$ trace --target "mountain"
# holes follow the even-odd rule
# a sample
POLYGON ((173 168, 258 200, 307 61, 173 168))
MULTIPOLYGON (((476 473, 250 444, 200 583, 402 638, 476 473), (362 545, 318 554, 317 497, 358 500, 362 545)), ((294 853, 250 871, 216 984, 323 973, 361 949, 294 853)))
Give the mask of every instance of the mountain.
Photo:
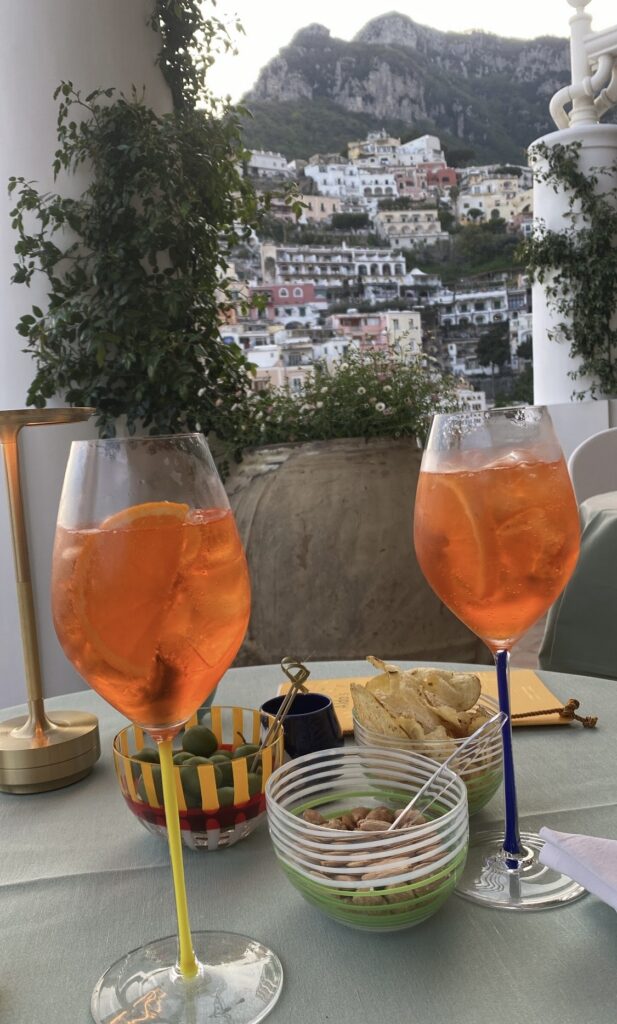
POLYGON ((350 140, 382 127, 405 139, 427 132, 439 135, 448 150, 451 162, 524 162, 524 150, 531 141, 554 128, 547 108, 552 94, 570 81, 569 45, 566 39, 544 37, 531 40, 509 39, 478 31, 463 33, 442 32, 413 22, 408 16, 393 12, 370 20, 350 42, 334 38, 326 27, 314 23, 303 29, 262 70, 254 87, 242 100, 253 116, 246 121, 245 140, 248 147, 281 151, 290 158, 341 150, 350 140))

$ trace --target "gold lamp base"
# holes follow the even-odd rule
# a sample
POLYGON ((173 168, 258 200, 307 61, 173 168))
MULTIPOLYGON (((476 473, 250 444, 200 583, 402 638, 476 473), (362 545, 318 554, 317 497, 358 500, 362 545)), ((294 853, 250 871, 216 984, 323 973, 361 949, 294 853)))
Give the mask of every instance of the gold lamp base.
POLYGON ((0 723, 0 791, 18 794, 36 793, 64 787, 85 777, 101 754, 97 718, 93 715, 77 711, 58 711, 49 716, 45 712, 42 690, 34 606, 19 467, 18 434, 23 427, 74 423, 88 419, 95 410, 88 408, 0 410, 0 447, 4 460, 10 509, 16 580, 27 690, 28 715, 0 723))
POLYGON ((100 744, 97 718, 93 715, 77 711, 56 711, 45 717, 49 727, 32 735, 32 720, 27 715, 0 722, 0 791, 18 794, 38 793, 68 786, 86 776, 100 756, 100 744))

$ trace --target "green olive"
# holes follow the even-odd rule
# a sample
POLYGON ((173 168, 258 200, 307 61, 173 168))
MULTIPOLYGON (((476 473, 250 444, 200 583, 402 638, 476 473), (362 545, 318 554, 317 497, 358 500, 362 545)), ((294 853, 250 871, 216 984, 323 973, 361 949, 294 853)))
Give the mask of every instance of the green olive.
POLYGON ((257 753, 259 749, 258 745, 252 744, 243 744, 235 749, 233 752, 233 758, 236 759, 242 757, 248 757, 257 753))
POLYGON ((229 786, 225 786, 218 789, 218 798, 221 806, 234 806, 234 788, 229 786))
POLYGON ((175 765, 179 765, 183 764, 192 759, 194 755, 193 755, 186 751, 180 751, 175 753, 173 757, 173 761, 175 765))
POLYGON ((262 776, 255 773, 248 773, 248 783, 249 793, 251 797, 261 792, 262 784, 262 776))
POLYGON ((216 764, 217 769, 220 773, 223 787, 229 786, 233 787, 233 770, 231 761, 219 754, 214 754, 210 760, 212 763, 216 764))
POLYGON ((187 808, 196 808, 201 807, 202 801, 198 772, 196 767, 184 765, 180 767, 180 775, 187 808))
POLYGON ((133 755, 134 758, 142 762, 159 763, 159 753, 157 748, 145 747, 140 749, 137 753, 133 755))
POLYGON ((218 742, 213 732, 205 726, 198 725, 192 727, 185 731, 182 738, 182 744, 183 750, 195 755, 207 757, 216 752, 218 747, 218 742))
MULTIPOLYGON (((163 791, 161 771, 160 766, 156 765, 153 765, 152 772, 155 789, 158 801, 162 805, 163 803, 163 791)), ((140 798, 144 802, 149 804, 149 801, 146 790, 143 775, 139 781, 137 788, 137 793, 140 798)))

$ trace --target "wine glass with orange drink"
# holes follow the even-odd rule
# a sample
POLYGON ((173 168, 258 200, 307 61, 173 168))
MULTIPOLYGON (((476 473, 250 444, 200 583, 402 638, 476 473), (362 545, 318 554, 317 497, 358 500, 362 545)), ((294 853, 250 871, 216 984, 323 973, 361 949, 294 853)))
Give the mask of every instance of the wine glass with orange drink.
POLYGON ((204 439, 199 433, 166 437, 81 441, 72 443, 59 509, 52 569, 52 599, 55 628, 66 655, 93 690, 151 736, 158 747, 179 934, 151 942, 123 957, 102 976, 93 993, 91 1011, 97 1024, 124 1024, 135 1019, 177 1024, 223 1016, 233 1024, 254 1024, 268 1013, 280 993, 282 974, 281 962, 268 948, 247 937, 225 932, 190 932, 172 754, 172 739, 215 687, 235 656, 245 634, 250 610, 250 588, 246 561, 229 503, 204 439))
POLYGON ((466 869, 456 891, 483 904, 510 909, 531 909, 562 905, 583 894, 580 885, 540 864, 537 857, 543 841, 531 832, 520 833, 512 748, 509 683, 509 659, 512 646, 549 608, 568 581, 577 561, 580 535, 578 510, 568 471, 547 410, 538 406, 435 415, 423 457, 415 504, 414 543, 419 564, 430 585, 446 606, 488 645, 495 658, 500 709, 508 715, 503 727, 505 830, 472 835, 466 869))

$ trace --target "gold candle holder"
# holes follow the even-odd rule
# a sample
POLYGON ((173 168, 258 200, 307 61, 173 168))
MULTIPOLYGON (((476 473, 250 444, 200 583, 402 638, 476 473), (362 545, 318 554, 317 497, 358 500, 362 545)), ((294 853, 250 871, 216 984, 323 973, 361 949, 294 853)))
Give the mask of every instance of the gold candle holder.
POLYGON ((88 419, 95 410, 88 408, 53 409, 0 411, 0 444, 3 453, 7 484, 19 611, 26 680, 28 715, 0 722, 0 791, 22 794, 57 789, 77 781, 88 773, 100 755, 100 746, 97 717, 78 711, 55 711, 48 717, 45 711, 41 678, 37 633, 19 465, 18 436, 22 427, 73 423, 88 419))

